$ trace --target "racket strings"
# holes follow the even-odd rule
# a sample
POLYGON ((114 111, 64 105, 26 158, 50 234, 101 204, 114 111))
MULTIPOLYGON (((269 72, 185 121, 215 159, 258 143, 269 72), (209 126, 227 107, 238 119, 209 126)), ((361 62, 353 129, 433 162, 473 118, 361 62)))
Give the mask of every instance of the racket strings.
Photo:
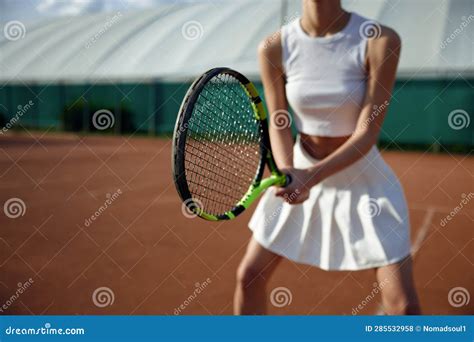
MULTIPOLYGON (((218 107, 211 101, 205 96, 201 94, 202 97, 207 100, 207 101, 206 105, 211 104, 216 108, 221 111, 223 109, 218 107)), ((249 117, 243 113, 241 114, 243 115, 238 115, 237 118, 240 122, 239 121, 240 125, 244 125, 248 124, 246 122, 242 122, 241 118, 249 117)), ((252 134, 249 139, 247 138, 246 140, 254 140, 257 136, 254 131, 249 133, 253 133, 252 134)), ((232 110, 224 101, 222 105, 226 106, 227 112, 232 110)), ((237 144, 229 144, 229 146, 234 146, 234 151, 232 152, 238 152, 235 150, 239 145, 237 144)), ((228 121, 225 119, 221 119, 221 120, 224 124, 228 124, 228 121)), ((210 92, 210 96, 216 97, 217 94, 210 92)), ((248 100, 250 99, 241 97, 241 100, 246 101, 250 101, 248 100)), ((241 159, 245 159, 244 158, 239 156, 241 156, 241 154, 237 154, 234 156, 240 157, 241 159)), ((231 134, 226 137, 232 137, 232 132, 231 134)), ((253 124, 254 120, 252 117, 252 122, 253 124)), ((225 143, 225 140, 221 142, 225 143)), ((233 91, 236 95, 235 91, 233 91)), ((250 132, 246 132, 244 133, 248 133, 250 132)), ((201 114, 205 115, 204 113, 201 114)), ((252 114, 253 116, 253 111, 252 114)))
MULTIPOLYGON (((220 152, 218 151, 223 148, 227 148, 230 146, 221 145, 219 146, 214 143, 211 144, 207 144, 203 141, 195 140, 199 143, 203 143, 206 147, 210 147, 215 152, 220 152)), ((234 150, 228 151, 233 153, 233 158, 237 158, 241 160, 240 161, 244 162, 243 165, 245 165, 245 158, 249 157, 248 153, 245 155, 237 153, 236 146, 234 146, 234 150)), ((209 119, 213 119, 210 117, 198 108, 194 109, 199 112, 202 115, 209 119)), ((228 159, 226 156, 225 160, 216 157, 221 155, 218 153, 214 155, 215 159, 222 161, 226 161, 228 159)), ((254 168, 247 168, 247 171, 252 172, 256 171, 255 170, 254 168)), ((201 128, 203 128, 198 122, 194 123, 201 128)), ((232 164, 235 169, 237 169, 237 168, 236 164, 232 164)), ((210 138, 210 137, 209 133, 206 137, 206 138, 210 138)), ((209 101, 205 96, 202 97, 209 101)), ((225 121, 222 122, 225 123, 225 121)), ((211 103, 213 102, 208 102, 211 103)))
MULTIPOLYGON (((226 90, 230 90, 240 101, 242 107, 245 108, 245 114, 240 111, 236 117, 239 121, 240 125, 246 126, 250 123, 251 125, 255 125, 256 123, 253 110, 248 96, 243 89, 244 89, 240 83, 235 83, 229 82, 231 75, 223 75, 225 81, 219 80, 226 90), (236 86, 239 92, 235 91, 236 86)), ((252 142, 256 140, 259 140, 260 134, 259 130, 245 130, 245 135, 241 135, 237 138, 242 138, 244 139, 237 144, 233 144, 235 156, 249 157, 249 154, 241 154, 245 151, 236 151, 238 147, 244 147, 244 150, 248 149, 249 145, 241 144, 248 141, 252 142)), ((258 152, 253 154, 258 161, 259 157, 258 152)), ((254 175, 254 169, 255 171, 254 164, 251 170, 253 177, 254 175)), ((222 104, 228 108, 227 104, 224 101, 222 104)), ((237 100, 234 104, 238 105, 237 100)))
MULTIPOLYGON (((232 76, 228 75, 224 75, 224 78, 226 78, 225 82, 222 83, 226 88, 232 90, 233 94, 239 97, 241 102, 247 104, 251 104, 247 94, 243 89, 242 85, 239 82, 238 86, 239 92, 236 92, 231 85, 232 83, 228 82, 228 79, 232 76)), ((245 125, 249 123, 255 124, 255 120, 254 115, 253 108, 249 107, 245 107, 248 113, 241 113, 244 114, 251 114, 249 115, 238 115, 237 118, 242 122, 243 118, 247 120, 242 123, 245 125)), ((250 141, 254 141, 255 139, 259 140, 260 132, 258 131, 250 131, 251 135, 250 137, 250 141)), ((258 152, 257 154, 256 154, 259 159, 258 152)), ((239 153, 235 155, 240 155, 239 153)), ((254 171, 254 169, 251 170, 254 171)), ((250 132, 245 132, 248 133, 250 132)), ((238 151, 233 151, 236 152, 238 151)))
MULTIPOLYGON (((215 167, 220 167, 219 163, 226 163, 227 161, 224 157, 217 153, 219 150, 214 143, 210 145, 198 140, 195 140, 195 143, 203 147, 198 149, 189 144, 188 148, 194 148, 198 154, 200 152, 206 155, 210 160, 214 160, 215 163, 212 163, 208 160, 205 161, 215 167), (210 152, 214 152, 216 154, 211 154, 206 152, 206 148, 210 150, 210 152)), ((256 171, 246 166, 245 165, 244 170, 250 173, 256 171)), ((237 168, 237 164, 233 163, 231 166, 235 171, 240 171, 242 170, 237 168)), ((193 160, 188 161, 192 164, 199 166, 199 164, 195 164, 193 160)), ((236 177, 242 178, 238 172, 236 177)), ((242 161, 245 159, 238 158, 242 161)), ((234 153, 236 151, 231 151, 234 153)))
MULTIPOLYGON (((197 163, 193 160, 189 160, 191 172, 196 168, 201 168, 199 174, 200 176, 193 179, 195 181, 199 180, 201 186, 223 185, 224 186, 230 182, 235 182, 237 179, 229 177, 225 174, 221 174, 218 178, 214 176, 215 169, 221 167, 225 168, 226 160, 216 157, 216 154, 207 153, 207 149, 214 153, 219 150, 212 145, 205 144, 195 139, 194 144, 189 144, 186 149, 187 152, 197 155, 201 163, 197 163), (197 143, 201 148, 197 147, 197 143), (205 174, 201 171, 205 171, 205 174)), ((234 175, 239 178, 239 183, 242 182, 244 183, 249 180, 240 176, 239 172, 234 163, 232 166, 234 175)))
MULTIPOLYGON (((208 168, 206 168, 202 165, 209 164, 213 167, 220 167, 219 163, 223 164, 227 162, 226 158, 219 154, 219 149, 216 144, 209 144, 205 142, 192 138, 195 142, 195 144, 189 144, 187 146, 187 152, 197 155, 201 164, 201 167, 205 170, 208 171, 207 175, 212 174, 213 170, 208 168), (195 146, 196 144, 202 145, 199 147, 195 146), (215 154, 210 154, 209 151, 209 150, 215 154)), ((237 175, 240 179, 238 171, 240 170, 236 167, 236 164, 232 164, 231 166, 235 171, 237 175)), ((222 178, 230 182, 234 180, 223 175, 222 178)), ((188 160, 192 165, 199 166, 194 160, 188 160)), ((255 171, 248 168, 245 169, 249 172, 255 171)))
POLYGON ((192 196, 206 212, 217 215, 222 214, 232 209, 245 194, 255 177, 261 159, 260 146, 261 135, 260 126, 254 115, 252 103, 240 82, 230 75, 224 74, 219 74, 209 81, 202 90, 194 106, 193 113, 189 122, 185 155, 185 169, 188 186, 192 196))
MULTIPOLYGON (((230 111, 234 111, 224 102, 221 103, 226 107, 226 112, 222 112, 222 110, 224 109, 218 107, 203 94, 201 94, 202 97, 207 100, 207 103, 204 105, 211 104, 219 111, 221 111, 223 114, 224 118, 218 118, 226 125, 228 125, 229 124, 226 117, 226 113, 230 111)), ((241 119, 246 116, 244 115, 240 116, 237 116, 238 121, 239 119, 239 124, 246 124, 246 122, 241 120, 241 119)), ((210 96, 214 97, 219 96, 219 95, 209 91, 210 96)), ((237 102, 234 103, 238 104, 237 102)))
MULTIPOLYGON (((249 156, 248 155, 244 155, 236 153, 237 152, 236 148, 238 147, 236 146, 234 146, 234 150, 232 151, 230 151, 234 153, 234 157, 240 159, 241 161, 245 161, 245 158, 249 156)), ((195 109, 198 111, 203 115, 207 117, 207 116, 203 111, 202 113, 199 109, 195 109)), ((254 171, 254 168, 251 168, 247 170, 249 171, 252 172, 254 171)), ((214 148, 214 150, 218 150, 218 148, 214 148)), ((254 138, 252 134, 251 139, 254 138)), ((203 98, 207 99, 204 95, 203 98)), ((221 148, 222 148, 222 146, 218 147, 221 148)), ((197 125, 199 125, 198 123, 197 125)))
MULTIPOLYGON (((220 166, 217 162, 217 164, 210 163, 208 162, 204 162, 200 164, 197 164, 192 161, 189 161, 193 166, 202 168, 203 170, 208 172, 207 175, 213 175, 215 168, 220 166), (206 167, 206 166, 210 166, 211 167, 206 167)), ((211 159, 216 157, 215 156, 205 152, 203 149, 198 149, 198 154, 200 151, 199 158, 208 157, 211 159)), ((228 181, 228 182, 235 181, 235 179, 229 178, 227 176, 221 175, 221 179, 228 181)), ((193 147, 189 146, 187 150, 185 151, 192 153, 193 153, 193 147)), ((202 181, 205 182, 207 178, 203 178, 202 181)), ((225 185, 227 183, 221 183, 221 185, 225 185)), ((216 181, 219 183, 219 180, 216 181)))

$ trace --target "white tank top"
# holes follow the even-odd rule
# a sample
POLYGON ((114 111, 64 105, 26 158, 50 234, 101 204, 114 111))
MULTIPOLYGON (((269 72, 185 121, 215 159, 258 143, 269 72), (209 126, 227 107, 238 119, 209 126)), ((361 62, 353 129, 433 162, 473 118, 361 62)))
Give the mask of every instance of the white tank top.
POLYGON ((287 100, 294 112, 295 126, 300 133, 311 135, 335 137, 349 135, 354 132, 366 91, 367 74, 365 62, 367 39, 360 31, 361 26, 369 20, 351 12, 350 20, 343 30, 329 37, 311 37, 304 32, 298 19, 282 27, 281 33, 282 41, 282 61, 287 80, 286 87, 287 100))

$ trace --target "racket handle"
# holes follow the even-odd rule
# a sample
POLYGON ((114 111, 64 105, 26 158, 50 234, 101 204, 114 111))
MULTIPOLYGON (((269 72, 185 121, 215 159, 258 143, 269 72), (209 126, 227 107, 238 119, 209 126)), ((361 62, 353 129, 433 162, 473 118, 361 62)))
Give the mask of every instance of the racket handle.
POLYGON ((285 177, 286 175, 285 187, 289 185, 290 183, 291 185, 292 179, 292 178, 290 174, 286 174, 285 177))

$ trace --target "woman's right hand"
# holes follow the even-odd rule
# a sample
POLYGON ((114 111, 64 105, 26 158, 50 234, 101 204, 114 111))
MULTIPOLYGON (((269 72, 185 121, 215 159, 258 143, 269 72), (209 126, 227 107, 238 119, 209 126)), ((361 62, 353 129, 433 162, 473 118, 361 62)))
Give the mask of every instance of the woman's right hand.
POLYGON ((294 205, 302 203, 309 198, 311 187, 310 183, 311 179, 311 173, 309 169, 283 168, 279 171, 291 177, 291 183, 284 187, 278 187, 275 195, 282 198, 288 203, 294 205))

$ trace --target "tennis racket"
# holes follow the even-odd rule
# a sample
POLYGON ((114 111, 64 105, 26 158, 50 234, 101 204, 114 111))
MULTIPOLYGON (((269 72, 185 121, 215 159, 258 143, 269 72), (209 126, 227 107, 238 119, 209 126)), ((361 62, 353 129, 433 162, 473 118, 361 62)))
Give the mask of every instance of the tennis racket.
POLYGON ((177 191, 189 211, 204 219, 213 221, 234 219, 252 204, 264 190, 272 186, 285 186, 291 182, 291 178, 278 170, 272 155, 269 138, 267 115, 261 99, 255 87, 245 76, 234 70, 227 68, 215 68, 208 71, 194 81, 183 100, 178 116, 174 132, 173 141, 172 163, 174 180, 177 191), (269 168, 271 175, 267 178, 263 178, 265 164, 269 168))

